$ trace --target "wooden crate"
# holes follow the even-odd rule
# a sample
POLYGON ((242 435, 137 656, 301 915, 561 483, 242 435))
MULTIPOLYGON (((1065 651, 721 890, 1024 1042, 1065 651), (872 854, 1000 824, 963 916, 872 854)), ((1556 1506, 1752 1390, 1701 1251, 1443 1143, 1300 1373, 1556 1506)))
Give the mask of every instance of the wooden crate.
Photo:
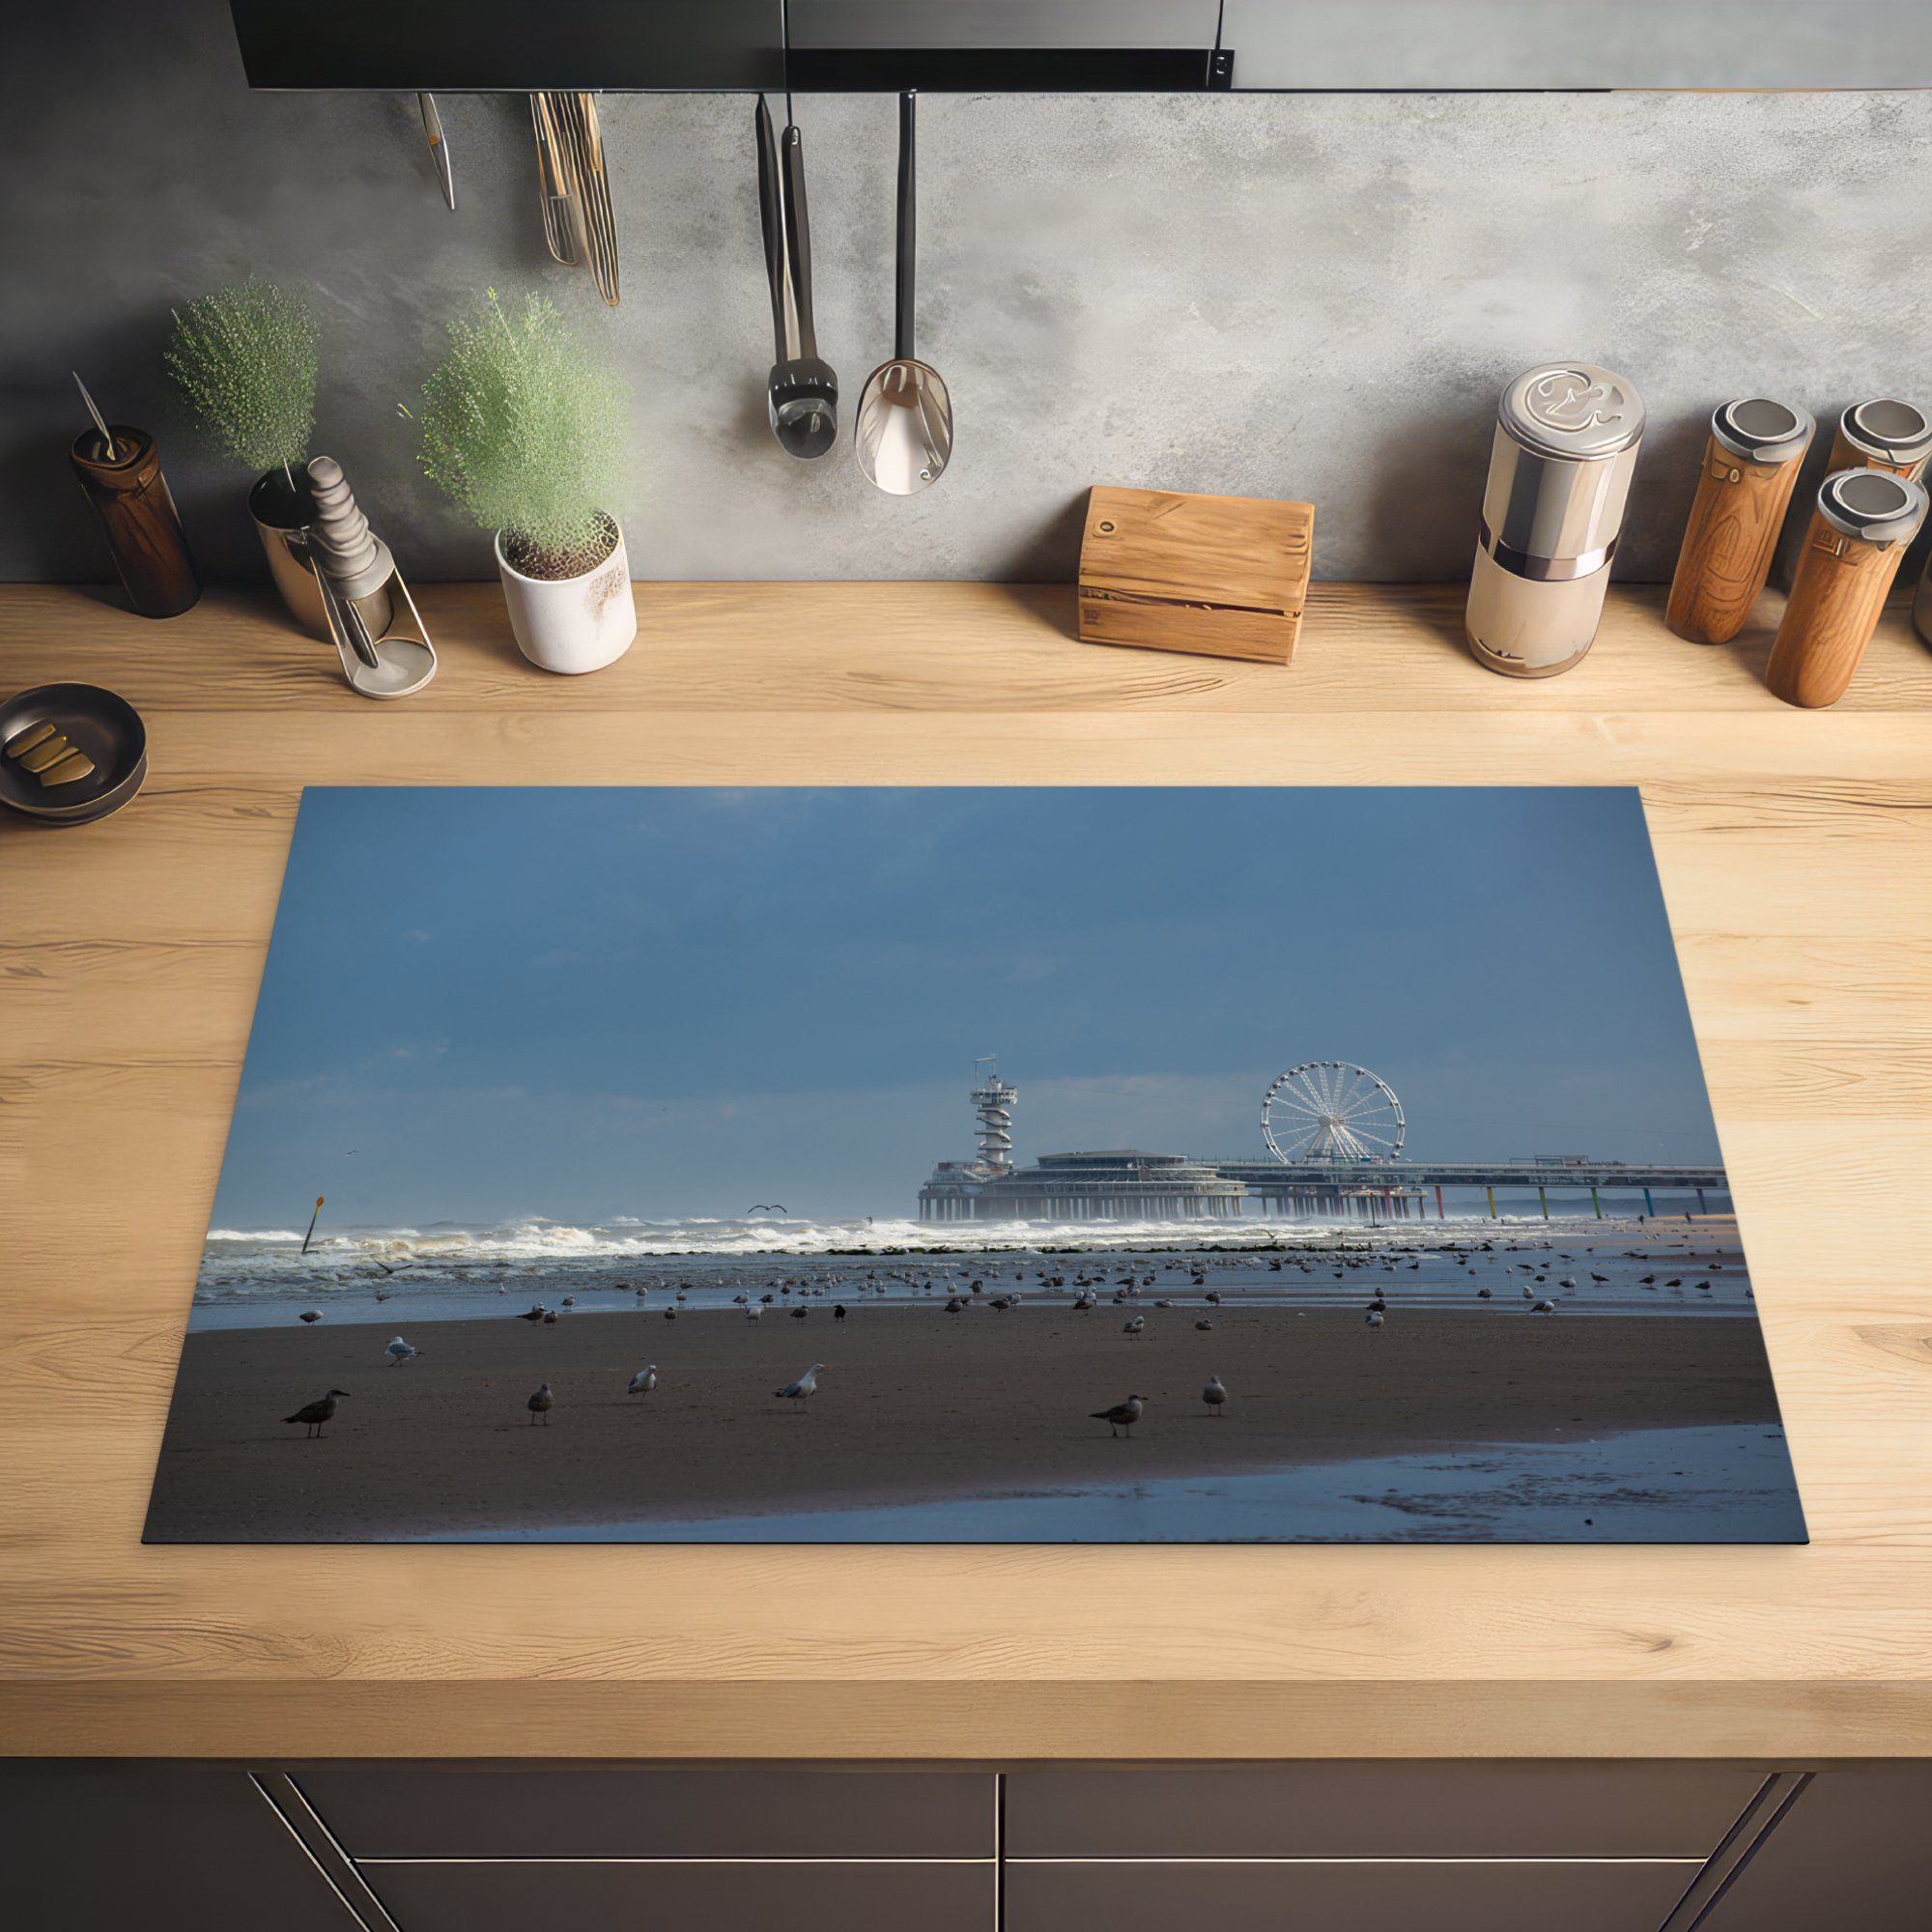
POLYGON ((1310 578, 1314 505, 1305 503, 1095 486, 1091 492, 1084 528, 1078 581, 1078 636, 1090 641, 1287 664, 1294 648, 1310 578))

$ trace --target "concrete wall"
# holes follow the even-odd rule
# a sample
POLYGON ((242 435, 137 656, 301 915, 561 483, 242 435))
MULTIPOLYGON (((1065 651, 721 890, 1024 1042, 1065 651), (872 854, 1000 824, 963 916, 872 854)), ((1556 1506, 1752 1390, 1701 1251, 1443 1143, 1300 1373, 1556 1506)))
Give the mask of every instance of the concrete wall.
MULTIPOLYGON (((1932 94, 1266 95, 1180 98, 928 98, 923 104, 921 350, 948 376, 959 419, 953 470, 911 503, 870 492, 844 452, 809 467, 783 457, 762 422, 769 340, 748 99, 621 96, 604 104, 625 273, 621 309, 544 255, 523 98, 443 97, 461 209, 442 210, 411 98, 248 95, 221 0, 96 0, 10 26, 14 67, 0 136, 8 213, 0 326, 0 577, 87 579, 108 574, 63 453, 80 421, 67 371, 78 367, 114 416, 153 427, 208 574, 260 575, 241 477, 199 447, 159 370, 169 304, 249 271, 309 292, 324 321, 320 445, 345 462, 376 525, 416 578, 489 575, 488 539, 458 525, 414 469, 412 431, 398 413, 438 355, 444 318, 485 287, 543 286, 617 357, 636 386, 627 524, 637 575, 680 578, 1065 577, 1072 568, 1083 491, 1095 481, 1314 499, 1319 573, 1331 578, 1444 579, 1466 574, 1496 391, 1520 366, 1554 355, 1606 362, 1644 391, 1653 421, 1619 570, 1636 579, 1668 577, 1710 407, 1756 391, 1828 411, 1874 392, 1932 397, 1932 94)), ((865 374, 890 351, 895 118, 890 98, 803 99, 822 345, 855 403, 865 374)))

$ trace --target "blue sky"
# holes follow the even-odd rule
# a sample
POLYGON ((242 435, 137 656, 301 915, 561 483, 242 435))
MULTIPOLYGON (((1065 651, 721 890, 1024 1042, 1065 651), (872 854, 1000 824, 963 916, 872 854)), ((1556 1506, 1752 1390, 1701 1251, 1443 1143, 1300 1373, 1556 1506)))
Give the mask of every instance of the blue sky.
POLYGON ((1201 1154, 1257 1154, 1259 1096, 1276 1071, 1302 1059, 1343 1058, 1375 1068, 1402 1096, 1416 1155, 1714 1159, 1717 1146, 1636 792, 1594 789, 309 789, 296 833, 212 1225, 298 1228, 320 1191, 335 1225, 732 1214, 772 1200, 810 1217, 908 1214, 934 1160, 970 1155, 973 1057, 993 1051, 1018 1091, 1017 1153, 1128 1145, 1201 1154))

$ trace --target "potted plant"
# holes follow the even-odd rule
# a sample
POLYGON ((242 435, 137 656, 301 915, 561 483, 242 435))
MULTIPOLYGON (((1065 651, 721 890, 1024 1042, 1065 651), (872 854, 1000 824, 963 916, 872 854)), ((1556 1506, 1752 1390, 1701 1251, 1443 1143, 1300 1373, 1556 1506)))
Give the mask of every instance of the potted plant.
POLYGON ((526 658, 548 670, 576 674, 605 667, 626 651, 638 632, 624 538, 612 509, 621 482, 629 401, 628 387, 608 362, 582 347, 550 300, 532 292, 518 310, 507 310, 491 289, 479 316, 450 322, 448 355, 424 384, 420 414, 422 469, 479 527, 494 532, 495 554, 516 639, 526 658))
POLYGON ((203 428, 227 454, 259 474, 247 500, 277 588, 297 619, 326 637, 328 631, 306 543, 314 508, 303 466, 313 435, 319 355, 317 319, 304 300, 253 278, 197 298, 174 314, 175 329, 164 355, 165 365, 203 428))

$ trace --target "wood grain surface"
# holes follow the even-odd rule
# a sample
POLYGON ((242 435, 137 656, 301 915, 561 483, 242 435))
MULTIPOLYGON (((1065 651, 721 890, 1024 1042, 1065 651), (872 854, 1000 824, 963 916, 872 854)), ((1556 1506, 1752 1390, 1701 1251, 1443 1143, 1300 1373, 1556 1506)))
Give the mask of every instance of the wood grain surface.
POLYGON ((1876 545, 1849 537, 1835 528, 1820 510, 1813 512, 1766 672, 1767 689, 1792 705, 1819 708, 1837 702, 1853 680, 1906 554, 1906 544, 1876 545))
POLYGON ((1078 644, 1070 587, 639 584, 639 641, 619 665, 585 679, 550 678, 517 658, 494 585, 430 587, 421 602, 443 669, 420 696, 384 706, 349 693, 327 647, 292 630, 267 598, 212 591, 188 617, 153 625, 84 588, 0 589, 4 687, 83 677, 122 692, 148 718, 152 775, 132 808, 88 829, 0 823, 0 1747, 14 1753, 989 1759, 1529 1755, 1803 1759, 1932 1755, 1932 659, 1889 611, 1850 692, 1830 714, 1791 710, 1761 686, 1776 595, 1731 646, 1690 646, 1663 629, 1662 591, 1614 591, 1596 649, 1562 680, 1498 681, 1466 657, 1459 589, 1316 587, 1290 669, 1078 644), (299 789, 302 782, 1641 783, 1814 1542, 1806 1548, 142 1548, 137 1540, 299 789))
POLYGON ((1791 497, 1804 463, 1804 445, 1778 464, 1756 463, 1730 450, 1714 435, 1707 440, 1697 487, 1666 604, 1666 622, 1673 633, 1693 642, 1729 642, 1743 629, 1765 583, 1791 497))

